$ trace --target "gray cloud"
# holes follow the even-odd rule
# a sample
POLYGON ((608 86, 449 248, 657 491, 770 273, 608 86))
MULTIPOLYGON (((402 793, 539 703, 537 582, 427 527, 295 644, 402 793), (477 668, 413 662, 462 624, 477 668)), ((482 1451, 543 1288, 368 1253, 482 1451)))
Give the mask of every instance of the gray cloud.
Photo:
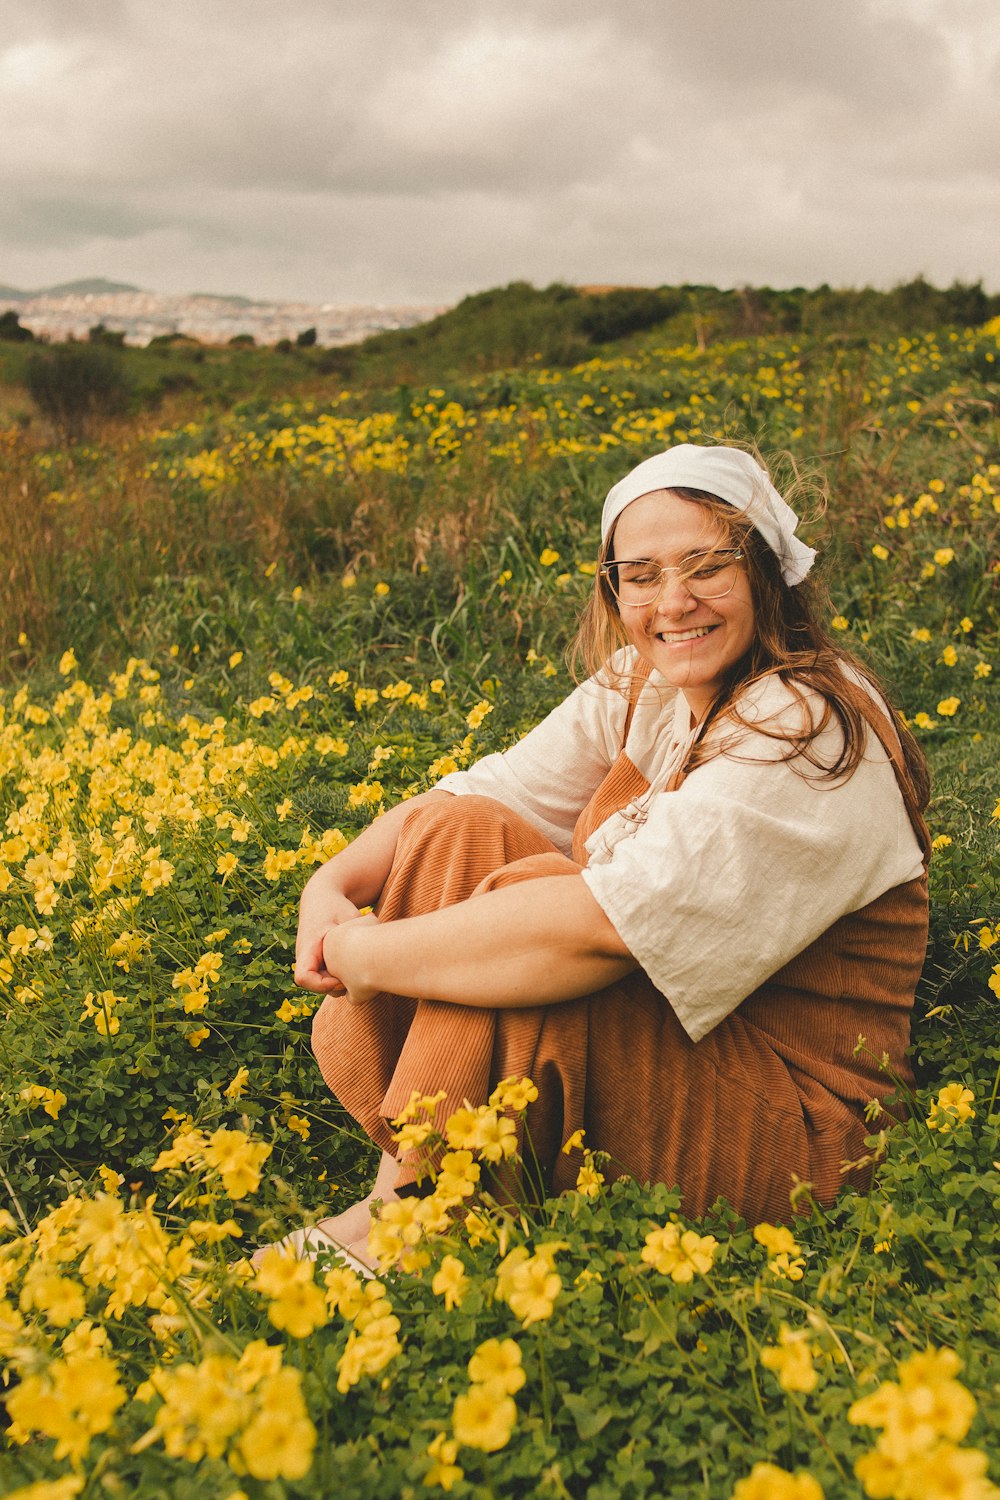
POLYGON ((442 299, 516 277, 604 282, 889 283, 917 273, 1000 282, 1000 250, 992 231, 1000 194, 1000 132, 994 108, 1000 69, 993 0, 843 0, 835 7, 790 0, 702 0, 698 7, 672 0, 507 0, 344 3, 258 0, 7 0, 0 23, 0 200, 0 280, 28 285, 101 273, 169 291, 211 287, 270 297, 442 299))

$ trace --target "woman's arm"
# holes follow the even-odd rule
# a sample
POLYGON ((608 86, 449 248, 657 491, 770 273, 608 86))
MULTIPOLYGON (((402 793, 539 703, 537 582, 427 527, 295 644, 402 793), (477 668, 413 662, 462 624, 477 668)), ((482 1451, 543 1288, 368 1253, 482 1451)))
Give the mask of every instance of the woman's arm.
POLYGON ((360 908, 373 903, 379 896, 390 871, 403 821, 412 809, 427 803, 448 798, 451 794, 432 790, 400 803, 381 815, 343 850, 317 869, 304 887, 301 898, 294 977, 296 984, 317 993, 342 991, 344 986, 335 971, 330 971, 323 961, 323 939, 328 930, 358 917, 360 908))
POLYGON ((383 924, 365 920, 329 928, 322 944, 326 970, 340 976, 351 998, 359 1001, 381 992, 479 1007, 516 1008, 567 1001, 618 981, 638 966, 579 875, 536 878, 488 892, 428 914, 383 924))

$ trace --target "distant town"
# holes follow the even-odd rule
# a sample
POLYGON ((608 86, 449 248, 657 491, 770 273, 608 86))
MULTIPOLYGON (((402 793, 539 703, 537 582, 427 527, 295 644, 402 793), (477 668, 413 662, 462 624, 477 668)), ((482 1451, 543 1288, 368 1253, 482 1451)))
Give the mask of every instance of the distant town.
POLYGON ((446 305, 352 304, 264 301, 210 294, 177 295, 149 292, 129 286, 94 279, 28 292, 0 285, 0 312, 13 309, 22 325, 38 338, 54 341, 85 338, 97 324, 112 332, 123 333, 126 344, 142 346, 159 336, 180 335, 209 344, 224 344, 235 338, 250 338, 259 345, 271 345, 315 329, 315 343, 326 347, 356 342, 376 332, 413 326, 446 311, 446 305))

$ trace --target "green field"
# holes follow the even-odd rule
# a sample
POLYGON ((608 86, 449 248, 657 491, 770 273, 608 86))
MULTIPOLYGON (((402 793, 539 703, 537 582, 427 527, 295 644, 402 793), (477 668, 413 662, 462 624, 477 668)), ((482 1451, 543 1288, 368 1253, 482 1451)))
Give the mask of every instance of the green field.
POLYGON ((741 330, 723 296, 600 311, 514 293, 523 321, 509 318, 510 288, 433 325, 347 351, 110 351, 122 377, 118 410, 44 416, 28 392, 29 345, 0 346, 0 516, 7 594, 0 624, 2 801, 0 959, 0 1354, 9 1371, 0 1488, 47 1500, 132 1493, 152 1497, 503 1496, 772 1500, 869 1495, 974 1500, 1000 1481, 1000 1044, 1000 727, 995 680, 1000 673, 1000 320, 932 326, 911 302, 757 307, 762 331, 741 330), (521 734, 568 691, 565 651, 592 581, 601 501, 610 482, 671 441, 755 439, 782 482, 802 481, 806 539, 821 547, 832 627, 884 675, 932 763, 932 928, 913 1032, 918 1089, 907 1124, 890 1132, 872 1190, 811 1211, 805 1189, 792 1236, 740 1223, 722 1206, 702 1224, 678 1223, 672 1185, 643 1189, 596 1160, 574 1194, 520 1211, 492 1206, 457 1166, 434 1197, 442 1212, 383 1226, 384 1295, 359 1292, 339 1272, 251 1281, 229 1266, 243 1250, 361 1193, 374 1167, 371 1150, 322 1087, 308 1048, 311 999, 290 980, 298 892, 309 871, 395 801, 521 734))

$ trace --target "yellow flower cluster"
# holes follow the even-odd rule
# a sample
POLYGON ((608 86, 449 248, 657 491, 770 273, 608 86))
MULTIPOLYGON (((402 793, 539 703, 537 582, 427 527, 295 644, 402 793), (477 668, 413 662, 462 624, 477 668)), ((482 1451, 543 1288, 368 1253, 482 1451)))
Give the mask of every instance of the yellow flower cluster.
POLYGON ((541 1244, 533 1255, 525 1246, 518 1246, 507 1254, 498 1267, 495 1293, 497 1300, 506 1302, 524 1328, 551 1317, 556 1300, 562 1290, 562 1279, 554 1268, 555 1257, 559 1250, 566 1248, 565 1242, 555 1241, 541 1244))
POLYGON ((685 1283, 692 1281, 695 1275, 706 1275, 713 1266, 718 1243, 713 1235, 700 1236, 693 1230, 686 1230, 675 1220, 666 1225, 655 1229, 646 1235, 640 1259, 647 1265, 676 1282, 685 1283))
POLYGON ((754 1464, 749 1476, 737 1482, 732 1492, 731 1500, 824 1500, 824 1490, 813 1477, 803 1470, 793 1474, 778 1466, 765 1461, 754 1464))
POLYGON ((401 1327, 381 1282, 372 1280, 363 1285, 356 1274, 349 1269, 337 1267, 325 1274, 328 1305, 353 1324, 346 1347, 338 1362, 337 1391, 344 1395, 365 1376, 379 1373, 401 1352, 402 1346, 397 1336, 401 1327))
POLYGON ((44 1371, 26 1374, 7 1398, 11 1439, 19 1443, 27 1443, 35 1432, 55 1440, 54 1458, 80 1462, 86 1455, 92 1439, 110 1428, 116 1412, 127 1401, 127 1394, 121 1384, 115 1362, 100 1350, 83 1347, 51 1361, 44 1371))
POLYGON ((225 1191, 234 1201, 244 1198, 259 1188, 262 1167, 274 1148, 268 1143, 254 1141, 243 1131, 220 1127, 207 1136, 200 1129, 184 1128, 178 1132, 171 1147, 161 1152, 153 1164, 154 1171, 194 1168, 218 1173, 225 1191))
POLYGON ((968 1432, 978 1407, 973 1395, 956 1379, 962 1362, 952 1350, 930 1348, 907 1358, 898 1367, 899 1382, 883 1381, 875 1391, 853 1403, 847 1416, 853 1424, 881 1429, 875 1449, 857 1460, 854 1471, 873 1500, 987 1500, 1000 1496, 1000 1490, 987 1480, 988 1457, 983 1451, 959 1447, 968 1432))
MULTIPOLYGON (((318 410, 314 401, 286 402, 253 416, 238 411, 203 428, 195 424, 156 435, 160 453, 150 459, 145 473, 169 481, 186 478, 207 491, 242 482, 249 470, 281 467, 357 485, 367 478, 446 468, 460 461, 519 465, 640 448, 646 451, 723 431, 734 395, 778 416, 793 441, 803 434, 803 414, 818 401, 859 401, 857 386, 847 387, 840 363, 806 372, 798 343, 779 337, 761 343, 737 339, 705 348, 652 346, 615 358, 593 358, 571 368, 520 370, 515 393, 501 403, 491 400, 486 378, 469 381, 470 395, 464 403, 433 387, 417 395, 407 409, 366 411, 363 397, 345 391, 318 410)), ((902 417, 909 423, 929 410, 911 394, 913 377, 942 369, 942 350, 935 333, 869 345, 867 371, 860 377, 860 401, 874 430, 902 417)), ((945 483, 934 478, 914 500, 892 496, 884 524, 903 530, 937 511, 945 483)), ((992 340, 983 330, 956 338, 957 352, 972 354, 985 345, 992 360, 992 340)), ((989 496, 990 464, 969 488, 989 496)), ((947 428, 956 408, 949 398, 935 424, 947 428)), ((548 568, 558 561, 557 549, 547 547, 539 559, 548 568)))
POLYGON ((514 1340, 492 1338, 479 1345, 468 1364, 470 1389, 456 1398, 453 1409, 452 1430, 456 1444, 490 1452, 497 1451, 508 1443, 517 1419, 517 1408, 512 1396, 526 1383, 520 1348, 514 1340))
POLYGON ((299 1371, 283 1366, 281 1349, 260 1340, 249 1343, 238 1359, 226 1354, 210 1354, 198 1364, 184 1363, 156 1369, 137 1393, 137 1399, 161 1402, 152 1425, 133 1451, 161 1442, 168 1456, 196 1464, 205 1458, 225 1458, 234 1472, 262 1480, 302 1479, 310 1469, 317 1435, 304 1404, 299 1371))
POLYGON ((768 1254, 768 1270, 776 1276, 792 1281, 802 1280, 804 1272, 805 1261, 795 1239, 790 1230, 783 1226, 775 1226, 764 1222, 757 1225, 753 1231, 754 1239, 765 1248, 768 1254))

